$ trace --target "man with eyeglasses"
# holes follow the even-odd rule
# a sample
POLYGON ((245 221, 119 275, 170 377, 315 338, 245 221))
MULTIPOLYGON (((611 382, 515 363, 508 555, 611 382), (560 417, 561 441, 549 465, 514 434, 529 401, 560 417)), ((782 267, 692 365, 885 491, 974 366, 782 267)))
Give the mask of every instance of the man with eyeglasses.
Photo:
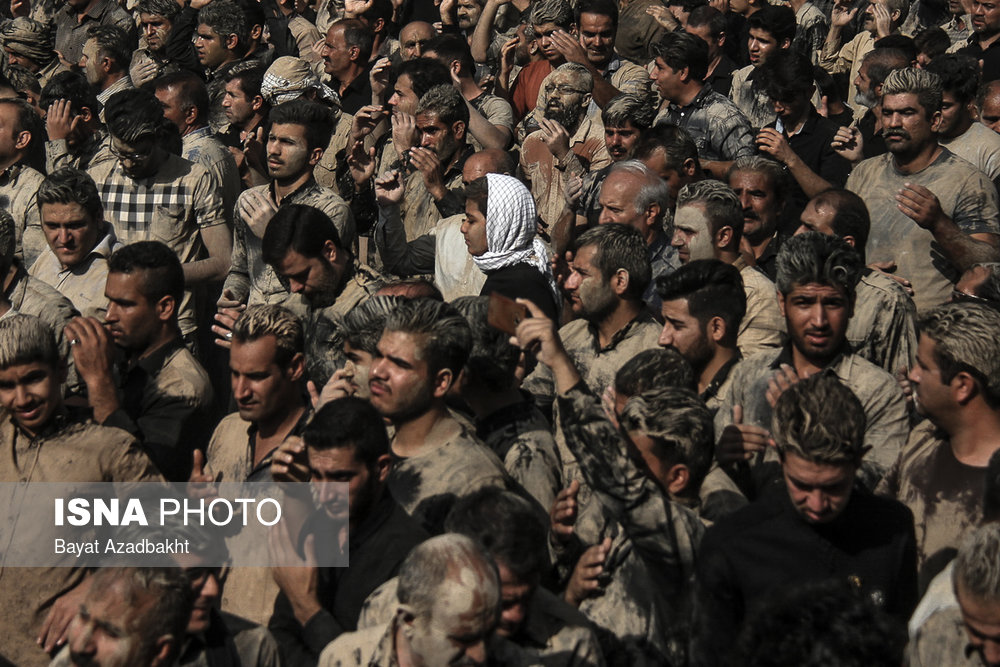
POLYGON ((149 91, 131 89, 112 96, 105 109, 112 153, 118 159, 105 161, 93 166, 88 172, 97 184, 107 219, 114 225, 117 238, 125 244, 149 240, 161 241, 177 254, 183 266, 186 291, 179 318, 182 333, 189 341, 196 330, 192 288, 205 283, 224 279, 229 267, 232 243, 231 233, 225 222, 222 202, 213 178, 204 168, 168 152, 163 146, 161 135, 165 123, 161 102, 149 91))
POLYGON ((918 572, 922 591, 950 559, 964 534, 982 522, 983 492, 990 456, 1000 448, 1000 341, 995 333, 1000 330, 1000 312, 984 305, 966 302, 946 304, 927 312, 918 320, 919 338, 916 363, 909 373, 917 411, 927 419, 914 428, 898 459, 876 491, 900 500, 910 508, 920 529, 917 535, 918 572))
POLYGON ((567 175, 582 176, 589 171, 598 171, 612 162, 606 146, 603 125, 597 118, 588 117, 586 113, 594 91, 594 78, 585 66, 575 63, 566 63, 559 67, 543 81, 544 115, 540 120, 540 128, 527 136, 523 143, 520 161, 521 170, 535 200, 538 214, 543 224, 551 229, 559 219, 565 205, 564 194, 567 175))

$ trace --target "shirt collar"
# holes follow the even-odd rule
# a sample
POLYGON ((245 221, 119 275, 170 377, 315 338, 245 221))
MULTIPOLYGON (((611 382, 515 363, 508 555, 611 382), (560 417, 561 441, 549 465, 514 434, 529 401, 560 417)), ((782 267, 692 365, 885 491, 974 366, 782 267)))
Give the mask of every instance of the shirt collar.
POLYGON ((601 348, 599 342, 600 338, 598 329, 596 324, 590 321, 587 322, 587 327, 593 338, 594 346, 599 353, 606 352, 613 350, 624 340, 629 336, 632 330, 637 324, 655 319, 650 314, 644 307, 636 316, 614 334, 606 347, 601 348))
POLYGON ((704 103, 705 98, 713 92, 712 85, 706 82, 696 96, 688 105, 680 106, 673 103, 670 106, 678 110, 683 111, 689 109, 701 107, 704 103))
POLYGON ((128 368, 129 372, 139 367, 150 376, 156 375, 164 366, 168 357, 178 350, 184 347, 184 343, 179 335, 170 341, 164 344, 145 357, 134 362, 129 361, 128 368))
POLYGON ((737 349, 736 355, 722 366, 718 370, 704 391, 699 396, 704 402, 717 395, 718 391, 728 378, 732 369, 742 360, 742 356, 737 349))

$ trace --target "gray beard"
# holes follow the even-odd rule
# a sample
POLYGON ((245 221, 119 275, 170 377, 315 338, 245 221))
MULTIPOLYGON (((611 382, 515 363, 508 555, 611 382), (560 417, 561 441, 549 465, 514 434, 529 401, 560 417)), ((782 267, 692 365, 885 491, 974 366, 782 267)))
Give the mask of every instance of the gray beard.
POLYGON ((871 92, 863 93, 859 91, 855 95, 854 100, 855 104, 863 106, 869 109, 873 108, 877 105, 878 101, 871 92))

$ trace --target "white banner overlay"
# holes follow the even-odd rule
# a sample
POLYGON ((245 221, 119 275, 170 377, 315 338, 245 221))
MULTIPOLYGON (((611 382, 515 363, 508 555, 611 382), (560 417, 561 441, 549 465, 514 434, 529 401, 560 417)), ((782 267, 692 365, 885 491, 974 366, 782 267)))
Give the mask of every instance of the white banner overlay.
POLYGON ((324 568, 348 566, 348 483, 221 482, 212 484, 108 483, 0 483, 0 568, 12 567, 247 566, 303 566, 308 562, 324 568), (307 535, 313 535, 308 555, 305 545, 307 535))

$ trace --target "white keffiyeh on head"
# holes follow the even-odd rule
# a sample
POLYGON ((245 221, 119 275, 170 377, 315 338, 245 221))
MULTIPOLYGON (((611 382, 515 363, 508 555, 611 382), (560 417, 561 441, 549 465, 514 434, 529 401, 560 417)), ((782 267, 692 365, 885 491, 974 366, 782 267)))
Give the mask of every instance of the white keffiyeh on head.
POLYGON ((548 252, 543 242, 536 237, 536 207, 530 192, 520 180, 506 175, 492 173, 487 175, 487 203, 486 218, 487 252, 473 259, 477 266, 485 273, 521 263, 527 263, 536 267, 552 282, 552 277, 548 259, 548 252))

